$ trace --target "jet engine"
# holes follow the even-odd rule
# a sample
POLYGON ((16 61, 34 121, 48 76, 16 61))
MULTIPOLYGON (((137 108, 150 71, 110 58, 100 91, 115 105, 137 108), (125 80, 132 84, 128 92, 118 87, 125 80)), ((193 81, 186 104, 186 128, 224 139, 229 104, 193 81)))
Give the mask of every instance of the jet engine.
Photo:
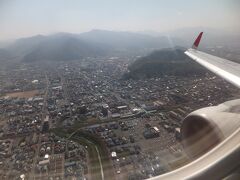
POLYGON ((185 151, 189 156, 190 158, 194 159, 202 155, 214 147, 218 144, 223 140, 229 136, 236 130, 240 127, 240 99, 228 101, 217 106, 213 106, 200 109, 193 112, 188 115, 184 120, 181 129, 182 144, 183 144, 185 151))

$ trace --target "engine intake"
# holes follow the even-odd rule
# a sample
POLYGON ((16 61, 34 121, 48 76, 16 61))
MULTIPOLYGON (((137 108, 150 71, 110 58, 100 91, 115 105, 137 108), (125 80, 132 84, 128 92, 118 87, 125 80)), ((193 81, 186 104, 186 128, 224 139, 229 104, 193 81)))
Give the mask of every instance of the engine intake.
POLYGON ((233 132, 239 128, 240 124, 240 99, 234 100, 226 102, 217 106, 209 107, 197 110, 189 114, 184 120, 181 129, 182 143, 184 147, 185 151, 189 156, 191 158, 196 158, 200 156, 208 151, 214 147, 227 137, 233 133, 233 132))

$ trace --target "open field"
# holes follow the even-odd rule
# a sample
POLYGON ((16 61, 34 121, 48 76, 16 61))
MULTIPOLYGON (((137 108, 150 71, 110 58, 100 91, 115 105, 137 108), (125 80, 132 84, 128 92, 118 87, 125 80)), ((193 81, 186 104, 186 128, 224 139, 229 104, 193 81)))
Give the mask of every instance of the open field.
POLYGON ((24 98, 28 98, 36 96, 39 92, 38 90, 34 90, 30 91, 18 92, 8 93, 4 96, 7 97, 5 96, 13 97, 24 98))

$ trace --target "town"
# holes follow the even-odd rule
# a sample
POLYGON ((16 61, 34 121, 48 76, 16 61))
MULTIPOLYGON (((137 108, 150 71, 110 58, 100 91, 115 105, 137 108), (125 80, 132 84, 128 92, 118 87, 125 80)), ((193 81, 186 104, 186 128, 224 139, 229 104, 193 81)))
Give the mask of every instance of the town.
POLYGON ((124 79, 123 74, 128 71, 128 66, 132 61, 133 57, 106 57, 104 58, 87 58, 80 61, 33 63, 17 63, 13 65, 4 64, 0 69, 0 179, 98 179, 137 179, 142 179, 159 175, 177 168, 189 162, 181 146, 180 128, 183 120, 191 112, 202 107, 216 105, 225 101, 233 99, 239 96, 239 90, 210 72, 203 76, 194 76, 188 77, 164 76, 147 79, 124 79))

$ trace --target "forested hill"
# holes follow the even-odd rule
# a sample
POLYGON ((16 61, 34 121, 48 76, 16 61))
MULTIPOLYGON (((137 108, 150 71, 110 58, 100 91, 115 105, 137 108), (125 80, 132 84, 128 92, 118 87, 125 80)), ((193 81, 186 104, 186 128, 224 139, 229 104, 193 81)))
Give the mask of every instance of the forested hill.
POLYGON ((144 78, 157 77, 165 75, 186 76, 202 75, 206 73, 206 71, 203 67, 192 60, 184 54, 185 50, 184 48, 172 48, 170 49, 164 49, 152 52, 152 53, 144 57, 137 59, 134 63, 129 66, 129 70, 130 72, 124 75, 124 78, 134 78, 132 79, 140 78, 144 78))

